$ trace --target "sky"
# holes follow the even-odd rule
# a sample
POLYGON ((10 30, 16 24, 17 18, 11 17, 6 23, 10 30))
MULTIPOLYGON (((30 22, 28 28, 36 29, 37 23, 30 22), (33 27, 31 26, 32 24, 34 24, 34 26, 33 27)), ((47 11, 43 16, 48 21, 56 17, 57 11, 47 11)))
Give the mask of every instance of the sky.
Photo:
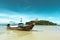
POLYGON ((0 23, 9 23, 11 21, 18 23, 20 22, 20 18, 22 18, 23 22, 31 21, 32 20, 36 20, 34 19, 38 18, 38 20, 46 20, 56 23, 60 24, 60 0, 0 0, 0 23))

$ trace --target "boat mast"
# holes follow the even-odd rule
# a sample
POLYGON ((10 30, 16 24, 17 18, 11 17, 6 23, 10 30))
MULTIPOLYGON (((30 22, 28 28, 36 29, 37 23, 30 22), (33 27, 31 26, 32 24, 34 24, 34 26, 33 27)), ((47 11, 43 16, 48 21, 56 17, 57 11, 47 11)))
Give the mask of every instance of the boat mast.
POLYGON ((20 18, 20 22, 22 23, 22 18, 20 18))
POLYGON ((35 19, 35 24, 39 23, 38 22, 38 18, 35 19))

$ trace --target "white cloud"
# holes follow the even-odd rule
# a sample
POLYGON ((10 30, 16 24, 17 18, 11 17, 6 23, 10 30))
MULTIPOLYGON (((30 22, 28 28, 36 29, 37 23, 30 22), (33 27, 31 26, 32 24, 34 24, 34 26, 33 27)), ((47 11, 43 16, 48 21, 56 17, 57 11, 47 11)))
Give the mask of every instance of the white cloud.
POLYGON ((4 18, 0 18, 0 23, 9 23, 9 20, 4 18))
POLYGON ((12 15, 7 14, 3 13, 0 13, 0 23, 9 23, 11 21, 18 23, 20 22, 20 18, 22 18, 23 23, 27 21, 28 21, 29 18, 25 15, 18 15, 20 14, 14 15, 16 14, 12 15))
POLYGON ((35 20, 35 18, 40 18, 37 20, 48 20, 54 22, 58 23, 57 22, 59 21, 54 21, 57 19, 54 17, 45 17, 39 16, 35 16, 29 15, 31 16, 27 15, 15 14, 11 15, 11 14, 4 13, 0 13, 0 23, 10 23, 10 21, 12 21, 18 23, 20 22, 20 18, 22 18, 22 22, 24 23, 31 20, 35 20))
POLYGON ((0 16, 8 16, 8 14, 2 13, 0 13, 0 16))
POLYGON ((54 17, 48 17, 48 19, 54 19, 54 17))

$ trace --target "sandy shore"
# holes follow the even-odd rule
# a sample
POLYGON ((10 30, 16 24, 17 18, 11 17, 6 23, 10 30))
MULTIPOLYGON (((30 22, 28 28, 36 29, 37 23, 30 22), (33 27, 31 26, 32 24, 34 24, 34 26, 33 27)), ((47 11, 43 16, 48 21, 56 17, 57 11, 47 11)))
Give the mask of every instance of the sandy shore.
POLYGON ((37 31, 32 32, 20 31, 21 32, 17 31, 10 31, 10 32, 3 34, 0 35, 0 40, 60 40, 60 33, 58 32, 47 32, 49 31, 41 32, 35 32, 37 31))
POLYGON ((36 30, 34 27, 34 30, 30 31, 20 31, 12 30, 14 31, 10 30, 9 30, 5 32, 0 32, 0 40, 60 40, 60 32, 58 31, 53 31, 49 29, 50 30, 36 30))

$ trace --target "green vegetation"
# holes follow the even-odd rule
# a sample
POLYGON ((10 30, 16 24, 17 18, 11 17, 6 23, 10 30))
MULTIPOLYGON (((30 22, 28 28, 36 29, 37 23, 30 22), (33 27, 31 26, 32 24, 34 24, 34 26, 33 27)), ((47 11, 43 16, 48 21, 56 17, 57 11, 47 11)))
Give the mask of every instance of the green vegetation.
POLYGON ((57 24, 49 21, 43 20, 41 20, 36 22, 34 21, 26 22, 27 25, 32 25, 30 24, 36 23, 36 25, 57 25, 57 24))

